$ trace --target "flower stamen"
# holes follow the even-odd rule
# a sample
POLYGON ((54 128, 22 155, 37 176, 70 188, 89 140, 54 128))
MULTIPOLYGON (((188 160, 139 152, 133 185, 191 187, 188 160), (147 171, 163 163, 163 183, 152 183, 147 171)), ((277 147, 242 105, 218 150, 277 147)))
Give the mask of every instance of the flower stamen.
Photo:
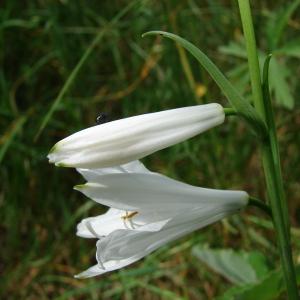
POLYGON ((125 216, 121 216, 122 219, 124 220, 128 220, 132 218, 137 214, 139 213, 136 211, 134 211, 130 213, 127 211, 126 212, 125 216))
POLYGON ((122 221, 123 219, 124 225, 127 229, 128 227, 126 223, 127 220, 128 222, 131 226, 132 229, 134 229, 134 224, 132 220, 133 217, 139 213, 136 211, 130 212, 130 214, 127 210, 124 216, 121 216, 122 221))

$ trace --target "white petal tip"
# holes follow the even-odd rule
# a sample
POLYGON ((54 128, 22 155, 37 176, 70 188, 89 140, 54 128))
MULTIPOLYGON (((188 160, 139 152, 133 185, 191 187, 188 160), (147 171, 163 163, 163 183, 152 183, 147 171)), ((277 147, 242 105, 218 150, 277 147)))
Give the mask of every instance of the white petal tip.
POLYGON ((47 156, 47 157, 49 161, 49 163, 55 163, 55 159, 52 157, 55 156, 51 153, 50 152, 47 156))
POLYGON ((73 166, 66 164, 62 162, 59 162, 55 163, 55 166, 60 167, 65 167, 69 168, 73 167, 73 166))
POLYGON ((216 107, 223 111, 223 106, 221 104, 214 102, 216 103, 213 103, 216 107))
POLYGON ((78 184, 80 185, 76 185, 72 188, 75 190, 80 191, 86 187, 86 184, 78 184))
POLYGON ((90 277, 84 274, 86 272, 83 272, 75 275, 74 274, 74 278, 78 279, 82 279, 90 277))
POLYGON ((244 196, 243 201, 244 199, 245 206, 247 206, 249 202, 250 198, 249 194, 247 192, 243 192, 245 193, 244 196))
POLYGON ((49 155, 55 153, 53 152, 57 152, 57 147, 58 149, 57 144, 55 144, 50 150, 48 156, 49 158, 49 155))

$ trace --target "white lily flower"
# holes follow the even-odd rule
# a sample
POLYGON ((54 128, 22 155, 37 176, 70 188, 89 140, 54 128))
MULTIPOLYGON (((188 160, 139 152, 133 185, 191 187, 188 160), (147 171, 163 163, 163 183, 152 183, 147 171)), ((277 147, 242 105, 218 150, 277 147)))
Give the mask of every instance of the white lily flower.
POLYGON ((160 174, 148 171, 139 161, 135 161, 115 168, 93 169, 81 169, 77 170, 88 180, 86 184, 74 187, 97 202, 111 207, 106 214, 85 219, 77 226, 77 235, 87 238, 98 238, 96 259, 98 263, 76 277, 91 277, 124 267, 142 258, 160 247, 193 231, 215 222, 241 209, 247 205, 249 196, 245 191, 232 191, 208 189, 189 185, 172 179, 160 174))
POLYGON ((51 150, 48 156, 50 163, 54 163, 59 166, 69 167, 86 168, 93 169, 120 165, 141 158, 159 150, 183 141, 207 130, 224 122, 225 114, 222 106, 216 103, 211 104, 192 106, 136 116, 118 120, 88 128, 73 134, 57 143, 51 150))

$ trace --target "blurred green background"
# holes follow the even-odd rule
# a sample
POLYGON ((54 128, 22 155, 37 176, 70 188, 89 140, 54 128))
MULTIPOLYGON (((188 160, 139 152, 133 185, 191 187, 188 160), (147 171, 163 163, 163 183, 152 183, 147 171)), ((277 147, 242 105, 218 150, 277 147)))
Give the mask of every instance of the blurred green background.
MULTIPOLYGON (((75 236, 76 225, 82 218, 102 213, 106 210, 72 189, 73 185, 84 182, 74 170, 58 168, 48 164, 46 155, 55 142, 80 129, 94 125, 99 112, 107 112, 112 119, 165 109, 211 102, 227 105, 226 99, 206 72, 183 49, 160 37, 141 38, 141 34, 150 30, 163 30, 177 33, 200 47, 225 73, 239 90, 251 102, 250 88, 239 14, 236 1, 224 0, 198 1, 194 0, 134 1, 127 0, 93 1, 8 0, 0 3, 0 23, 0 88, 1 92, 0 113, 0 159, 1 163, 0 208, 0 299, 235 299, 227 293, 243 295, 241 299, 281 299, 282 282, 278 273, 279 259, 271 223, 267 217, 253 208, 195 233, 156 252, 130 267, 98 278, 83 280, 73 279, 74 275, 95 263, 95 241, 85 240, 75 236), (242 278, 235 275, 240 272, 247 274, 242 278)), ((270 78, 281 150, 283 170, 292 225, 292 233, 295 261, 300 263, 300 236, 298 227, 300 222, 300 154, 299 78, 300 72, 300 1, 252 1, 256 32, 261 59, 268 53, 274 52, 270 78)), ((243 122, 231 116, 225 124, 190 140, 147 157, 142 161, 151 169, 196 185, 215 188, 244 189, 254 196, 265 199, 265 188, 256 139, 243 122)))

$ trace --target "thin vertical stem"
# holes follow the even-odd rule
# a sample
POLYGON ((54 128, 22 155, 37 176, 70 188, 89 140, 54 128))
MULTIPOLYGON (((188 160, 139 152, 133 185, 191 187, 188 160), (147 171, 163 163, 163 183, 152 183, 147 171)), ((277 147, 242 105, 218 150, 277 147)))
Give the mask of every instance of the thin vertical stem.
POLYGON ((264 104, 266 115, 266 123, 269 130, 269 140, 273 156, 274 167, 276 178, 277 186, 276 184, 281 202, 282 210, 285 223, 286 230, 288 235, 290 236, 290 228, 288 208, 285 195, 282 176, 280 157, 279 148, 276 129, 274 113, 273 111, 269 89, 269 66, 272 55, 268 55, 264 63, 263 72, 263 79, 262 88, 264 104))
POLYGON ((256 44, 254 29, 252 21, 250 5, 248 0, 238 0, 241 17, 243 28, 244 33, 246 40, 246 44, 247 52, 249 67, 249 71, 251 82, 253 99, 254 105, 257 111, 265 122, 265 110, 263 102, 263 96, 261 86, 261 80, 257 49, 256 44))
POLYGON ((274 226, 277 234, 278 244, 283 272, 287 289, 287 293, 290 300, 295 300, 299 299, 299 296, 297 286, 296 275, 292 255, 292 253, 289 235, 286 229, 284 217, 283 213, 283 209, 280 203, 280 197, 279 184, 278 184, 275 166, 274 164, 272 151, 270 143, 263 145, 262 154, 263 163, 268 193, 268 197, 270 202, 273 218, 274 226))
POLYGON ((296 300, 299 298, 290 242, 288 215, 286 207, 283 185, 280 167, 280 162, 274 118, 273 114, 270 108, 271 105, 269 97, 264 96, 261 80, 259 64, 254 31, 250 7, 249 0, 238 0, 243 28, 246 42, 247 51, 253 98, 254 105, 256 110, 267 124, 268 128, 268 135, 263 142, 262 149, 262 157, 268 195, 272 211, 274 225, 277 235, 280 257, 289 299, 296 300))

